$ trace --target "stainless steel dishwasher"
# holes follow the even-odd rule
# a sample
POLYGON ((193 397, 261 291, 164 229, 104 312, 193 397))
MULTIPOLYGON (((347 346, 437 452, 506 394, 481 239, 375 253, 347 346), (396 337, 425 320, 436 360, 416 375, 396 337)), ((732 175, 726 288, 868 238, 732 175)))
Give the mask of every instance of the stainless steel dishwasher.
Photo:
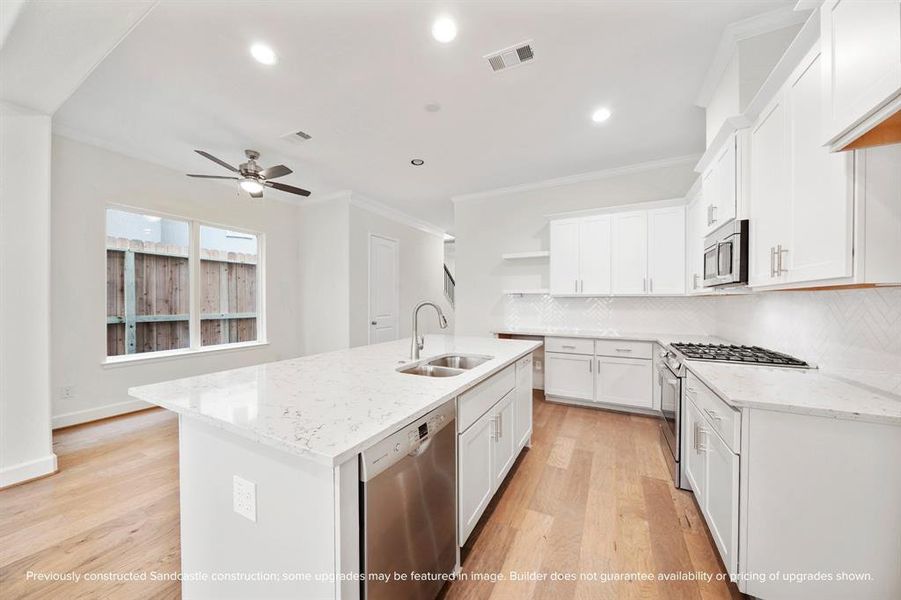
POLYGON ((433 600, 440 591, 448 575, 454 572, 456 561, 456 461, 455 402, 451 400, 361 453, 361 545, 364 599, 369 600, 433 600), (395 573, 406 574, 406 581, 396 578, 395 573))

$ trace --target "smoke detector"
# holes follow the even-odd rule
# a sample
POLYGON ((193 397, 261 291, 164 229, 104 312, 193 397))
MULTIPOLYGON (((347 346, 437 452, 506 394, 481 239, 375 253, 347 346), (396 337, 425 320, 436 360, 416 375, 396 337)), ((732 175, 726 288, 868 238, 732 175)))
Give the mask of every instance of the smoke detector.
POLYGON ((532 45, 532 40, 527 40, 510 47, 494 52, 488 54, 483 57, 487 60, 492 70, 496 72, 529 63, 534 60, 534 53, 532 45))

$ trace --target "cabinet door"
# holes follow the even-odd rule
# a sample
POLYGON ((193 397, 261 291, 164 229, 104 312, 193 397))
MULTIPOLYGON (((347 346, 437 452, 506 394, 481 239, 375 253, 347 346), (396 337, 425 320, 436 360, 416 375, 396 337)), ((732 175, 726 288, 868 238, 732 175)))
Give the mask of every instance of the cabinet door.
POLYGON ((515 423, 515 405, 516 395, 514 391, 507 394, 492 410, 494 414, 494 435, 492 453, 492 490, 497 490, 508 473, 514 462, 517 455, 517 441, 514 433, 515 423))
POLYGON ((578 293, 579 267, 579 220, 566 220, 564 221, 551 221, 550 226, 550 294, 555 295, 570 295, 578 293))
POLYGON ((754 285, 771 285, 784 281, 784 277, 777 273, 778 257, 776 251, 779 245, 787 248, 790 232, 790 214, 788 186, 788 166, 789 156, 786 146, 786 135, 784 98, 780 96, 763 114, 751 132, 750 201, 750 263, 749 284, 754 285))
POLYGON ((701 504, 709 529, 728 572, 733 573, 737 571, 739 474, 739 457, 731 451, 719 436, 708 427, 702 437, 706 455, 705 502, 701 504))
POLYGON ((690 294, 703 292, 703 251, 704 235, 706 228, 706 218, 703 198, 700 194, 691 201, 687 208, 686 225, 686 267, 687 277, 686 288, 690 294))
POLYGON ((605 215, 581 219, 579 239, 580 246, 579 257, 579 293, 586 295, 609 295, 611 291, 611 216, 605 215))
POLYGON ((647 293, 647 211, 636 211, 613 215, 613 239, 612 258, 613 294, 632 295, 642 295, 647 293))
POLYGON ((594 400, 593 356, 545 352, 545 391, 546 395, 585 400, 594 400))
POLYGON ((651 409, 653 405, 653 369, 652 360, 609 357, 598 357, 596 389, 596 400, 603 403, 651 409))
POLYGON ((717 195, 713 205, 712 230, 734 219, 737 212, 737 200, 736 137, 733 133, 716 159, 716 175, 717 195))
POLYGON ((681 206, 673 207, 651 210, 647 211, 648 237, 648 290, 650 294, 668 295, 685 294, 685 208, 681 206))
POLYGON ((824 52, 824 82, 822 93, 825 103, 823 123, 825 132, 819 139, 821 143, 828 143, 860 123, 901 91, 901 0, 868 1, 840 0, 827 0, 821 8, 822 47, 824 52))
POLYGON ((784 261, 789 282, 806 282, 841 277, 852 276, 852 200, 849 157, 844 153, 833 153, 821 145, 822 106, 821 73, 822 62, 819 50, 815 50, 806 59, 786 88, 789 127, 791 194, 791 235, 784 261))
POLYGON ((487 506, 492 496, 494 479, 492 457, 494 415, 490 410, 458 437, 459 517, 459 541, 461 545, 465 542, 487 506))
POLYGON ((684 472, 695 494, 698 504, 702 505, 706 497, 706 455, 703 451, 702 440, 705 430, 703 426, 704 422, 699 410, 692 401, 684 401, 683 406, 683 427, 682 456, 684 472))
POLYGON ((532 357, 528 356, 520 360, 517 364, 517 380, 515 392, 516 396, 514 411, 514 437, 516 441, 516 448, 520 449, 527 443, 532 429, 532 421, 533 401, 532 394, 533 386, 532 357))

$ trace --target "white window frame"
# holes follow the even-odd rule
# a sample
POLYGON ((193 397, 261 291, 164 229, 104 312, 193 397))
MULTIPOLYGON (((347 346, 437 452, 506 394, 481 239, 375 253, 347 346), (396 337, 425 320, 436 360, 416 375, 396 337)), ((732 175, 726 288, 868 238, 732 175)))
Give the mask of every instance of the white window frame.
MULTIPOLYGON (((107 232, 107 210, 115 210, 187 223, 189 230, 188 255, 189 275, 189 346, 186 348, 107 356, 105 344, 103 366, 112 366, 139 362, 171 359, 214 352, 225 352, 267 346, 268 342, 266 320, 266 238, 265 233, 242 227, 140 207, 109 202, 104 209, 104 220, 102 242, 102 254, 105 264, 107 252, 106 246, 107 232), (200 291, 201 281, 200 228, 203 226, 256 236, 257 242, 257 254, 256 275, 257 279, 256 310, 257 340, 201 346, 201 314, 202 304, 200 291)), ((106 305, 104 301, 103 306, 103 322, 106 323, 106 305)))

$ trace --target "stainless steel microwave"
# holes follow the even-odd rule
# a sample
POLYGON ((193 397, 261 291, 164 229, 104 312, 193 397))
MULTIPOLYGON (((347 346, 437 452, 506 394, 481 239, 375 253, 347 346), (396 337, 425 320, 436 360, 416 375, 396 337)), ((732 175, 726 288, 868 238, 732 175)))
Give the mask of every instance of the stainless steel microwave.
POLYGON ((706 237, 704 246, 703 287, 734 286, 748 284, 748 270, 749 220, 733 220, 723 225, 706 237))

